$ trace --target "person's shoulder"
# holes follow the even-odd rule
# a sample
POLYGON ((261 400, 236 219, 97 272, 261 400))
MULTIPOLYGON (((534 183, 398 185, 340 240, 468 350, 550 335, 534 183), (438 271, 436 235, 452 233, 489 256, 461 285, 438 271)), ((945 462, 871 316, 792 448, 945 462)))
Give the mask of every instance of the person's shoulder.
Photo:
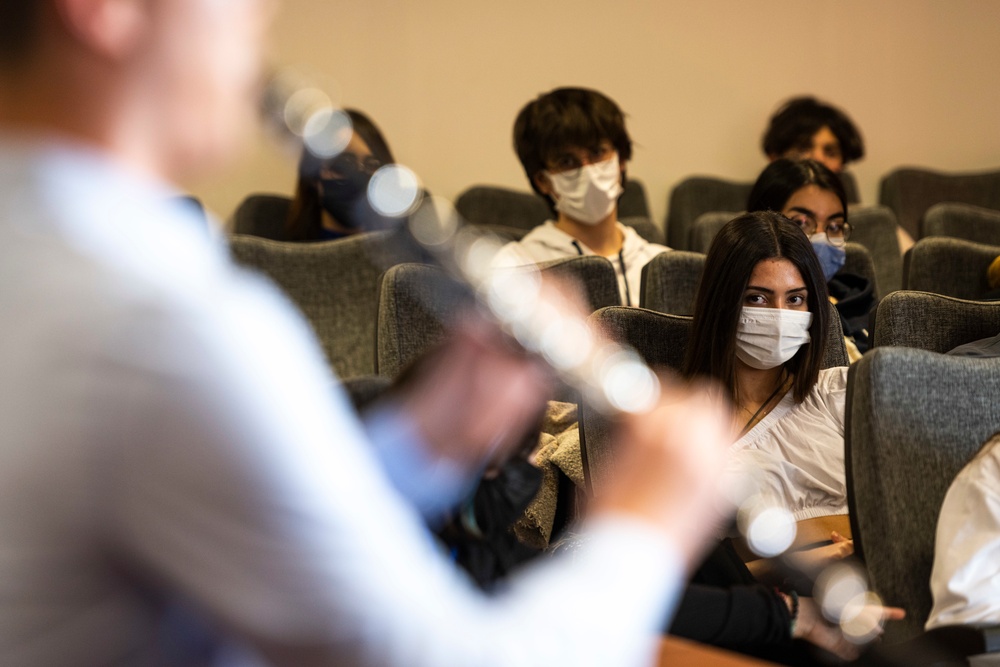
POLYGON ((813 390, 824 393, 845 392, 847 387, 847 381, 849 366, 837 366, 820 370, 816 386, 813 390))
POLYGON ((626 255, 640 255, 647 260, 660 253, 672 251, 672 249, 664 245, 649 241, 639 234, 635 228, 619 221, 617 224, 623 235, 623 247, 626 255))
POLYGON ((504 267, 519 266, 579 255, 580 251, 573 246, 574 238, 555 227, 552 221, 547 221, 533 229, 520 240, 507 243, 499 251, 493 261, 494 267, 504 267))

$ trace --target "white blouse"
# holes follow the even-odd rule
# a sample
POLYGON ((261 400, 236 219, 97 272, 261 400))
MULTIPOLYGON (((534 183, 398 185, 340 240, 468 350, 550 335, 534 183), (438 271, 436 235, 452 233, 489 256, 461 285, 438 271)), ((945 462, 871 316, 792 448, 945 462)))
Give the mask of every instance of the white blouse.
POLYGON ((935 556, 930 585, 934 603, 926 625, 927 629, 953 624, 983 625, 1000 623, 1000 436, 995 436, 984 448, 982 452, 959 473, 946 494, 939 516, 936 535, 935 556))
POLYGON ((796 521, 823 516, 847 514, 844 450, 844 416, 848 367, 836 367, 820 371, 817 383, 801 403, 795 404, 791 390, 786 394, 775 408, 747 433, 732 445, 731 467, 738 473, 750 476, 758 490, 776 504, 790 511, 796 521))

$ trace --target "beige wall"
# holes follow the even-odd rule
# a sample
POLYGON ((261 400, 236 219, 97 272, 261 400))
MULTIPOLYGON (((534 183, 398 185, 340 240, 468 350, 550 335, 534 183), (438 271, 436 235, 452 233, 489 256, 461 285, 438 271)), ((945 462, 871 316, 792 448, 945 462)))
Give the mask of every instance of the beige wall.
MULTIPOLYGON (((452 198, 473 183, 489 183, 528 188, 511 147, 510 129, 517 109, 536 94, 564 84, 598 88, 616 99, 629 116, 629 128, 637 147, 630 174, 646 182, 655 218, 662 223, 669 189, 687 175, 708 174, 752 181, 764 163, 758 144, 766 119, 782 99, 809 92, 846 108, 865 134, 869 157, 854 167, 865 202, 875 203, 879 177, 898 165, 924 165, 952 171, 1000 167, 1000 84, 1000 3, 989 0, 707 0, 699 2, 564 0, 426 0, 285 0, 273 32, 274 61, 310 68, 341 92, 341 103, 367 111, 383 129, 399 161, 414 167, 432 192, 452 198)), ((192 187, 220 217, 227 217, 245 194, 255 191, 291 192, 295 163, 258 137, 234 170, 192 187)))

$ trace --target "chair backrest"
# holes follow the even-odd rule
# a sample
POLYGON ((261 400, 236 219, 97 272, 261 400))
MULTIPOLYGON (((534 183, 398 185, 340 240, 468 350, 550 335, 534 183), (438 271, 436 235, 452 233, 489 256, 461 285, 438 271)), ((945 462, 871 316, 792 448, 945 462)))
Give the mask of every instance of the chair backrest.
POLYGON ((391 232, 376 232, 340 240, 312 243, 289 243, 245 235, 234 235, 230 241, 231 254, 238 263, 260 270, 274 281, 301 310, 314 328, 332 367, 342 379, 374 373, 375 333, 378 276, 390 265, 400 259, 391 232))
MULTIPOLYGON (((611 339, 634 348, 651 367, 664 367, 679 371, 682 366, 691 334, 692 318, 656 312, 644 308, 611 307, 598 310, 591 317, 591 321, 606 332, 611 339)), ((611 426, 601 414, 584 404, 580 411, 581 446, 588 491, 598 492, 614 468, 614 454, 611 442, 611 426)), ((833 306, 829 304, 831 323, 825 345, 823 368, 846 366, 849 362, 843 338, 843 331, 833 306)))
MULTIPOLYGON (((476 185, 468 188, 459 195, 455 202, 455 208, 464 219, 473 224, 516 228, 528 230, 554 217, 545 199, 533 192, 508 188, 500 186, 476 185)), ((627 179, 619 203, 618 217, 625 222, 624 218, 651 218, 644 186, 639 180, 627 179)), ((662 235, 657 231, 653 242, 662 242, 662 235)))
POLYGON ((880 203, 894 209, 900 225, 916 239, 921 232, 920 222, 926 211, 934 204, 944 202, 960 202, 1000 210, 1000 171, 969 173, 947 173, 918 168, 899 168, 886 175, 880 183, 880 203))
POLYGON ((908 252, 904 259, 904 289, 929 292, 970 300, 980 299, 989 289, 987 270, 992 261, 1000 254, 1000 246, 984 245, 946 237, 930 237, 919 240, 908 252))
POLYGON ((689 250, 706 255, 715 237, 725 224, 742 214, 741 212, 725 211, 714 211, 700 214, 691 227, 690 233, 689 250))
POLYGON ((250 235, 277 240, 285 239, 284 228, 289 209, 291 205, 291 199, 287 196, 275 194, 253 194, 248 196, 239 204, 232 217, 232 229, 234 234, 250 235))
POLYGON ((881 296, 902 288, 903 279, 902 260, 897 233, 897 225, 895 215, 892 210, 884 206, 849 206, 849 218, 852 228, 850 241, 866 247, 870 252, 876 275, 876 284, 881 296))
POLYGON ((694 313, 694 304, 707 257, 702 253, 683 251, 663 252, 653 257, 643 268, 640 289, 640 307, 667 314, 689 316, 694 313))
POLYGON ((942 353, 949 351, 960 345, 1000 334, 1000 302, 969 301, 927 292, 898 291, 883 298, 879 303, 875 320, 873 347, 896 346, 917 348, 942 353))
POLYGON ((752 183, 730 181, 712 177, 690 177, 677 184, 670 193, 667 206, 668 210, 665 226, 668 245, 676 250, 687 250, 692 249, 690 245, 691 228, 698 217, 704 213, 716 211, 738 211, 745 210, 752 183))
MULTIPOLYGON (((691 332, 691 318, 660 313, 641 308, 617 306, 597 310, 591 317, 591 322, 606 332, 611 339, 634 348, 651 367, 666 367, 677 371, 681 368, 691 332)), ((584 403, 580 410, 580 442, 586 490, 591 493, 600 493, 615 468, 615 458, 612 443, 612 424, 602 415, 584 403)))
MULTIPOLYGON (((649 261, 643 269, 640 290, 640 307, 667 314, 688 316, 693 315, 695 302, 707 255, 698 252, 674 251, 659 254, 649 261)), ((875 294, 878 294, 878 286, 871 256, 864 247, 853 243, 847 243, 846 248, 847 258, 842 271, 861 276, 873 282, 875 294)))
POLYGON ((935 530, 941 503, 952 480, 988 437, 1000 429, 1000 360, 953 357, 911 348, 879 347, 864 355, 849 371, 845 421, 845 450, 848 504, 856 553, 863 559, 873 588, 887 604, 905 608, 907 619, 887 625, 886 642, 902 641, 921 633, 932 604, 929 582, 934 553, 935 530))
POLYGON ((1000 210, 990 209, 968 204, 948 202, 934 205, 927 210, 921 222, 922 237, 941 236, 963 239, 972 242, 993 245, 1000 245, 1000 210))
POLYGON ((553 217, 546 200, 533 192, 512 189, 498 186, 476 185, 467 189, 459 195, 455 202, 455 208, 466 221, 478 225, 497 225, 529 230, 534 227, 553 217))
POLYGON ((618 202, 618 215, 619 219, 628 218, 642 218, 651 219, 646 191, 643 183, 637 179, 627 178, 624 187, 624 191, 618 202))
MULTIPOLYGON (((670 193, 667 205, 668 212, 665 223, 667 244, 674 249, 705 252, 708 248, 701 249, 693 244, 695 237, 692 232, 695 221, 703 214, 714 212, 744 211, 754 183, 731 181, 714 177, 699 176, 686 178, 676 185, 670 193)), ((857 185, 853 174, 844 171, 840 176, 845 188, 848 202, 855 203, 859 200, 857 185)), ((699 233, 698 240, 705 243, 704 235, 699 233)))
POLYGON ((649 242, 665 245, 665 241, 664 234, 650 218, 639 216, 623 217, 619 216, 619 221, 623 224, 631 227, 635 229, 639 236, 649 242))
MULTIPOLYGON (((376 372, 387 377, 394 377, 405 367, 443 337, 446 324, 471 298, 465 290, 455 284, 439 269, 421 265, 401 264, 385 272, 379 287, 376 346, 377 350, 376 372)), ((617 278, 612 263, 603 257, 588 255, 548 261, 537 265, 543 273, 569 278, 582 286, 585 300, 591 310, 620 304, 617 278)), ((515 272, 529 270, 523 266, 498 270, 515 272)))

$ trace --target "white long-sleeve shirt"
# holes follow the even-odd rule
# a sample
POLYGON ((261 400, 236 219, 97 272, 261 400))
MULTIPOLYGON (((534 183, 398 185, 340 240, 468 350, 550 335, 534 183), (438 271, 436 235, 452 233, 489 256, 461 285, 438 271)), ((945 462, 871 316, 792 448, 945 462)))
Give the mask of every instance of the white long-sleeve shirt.
POLYGON ((332 665, 647 665, 678 591, 680 559, 658 532, 636 522, 606 519, 590 528, 589 548, 571 560, 554 559, 527 570, 496 598, 483 597, 444 558, 424 529, 421 518, 385 476, 347 402, 338 390, 308 326, 273 286, 232 266, 224 249, 206 235, 203 225, 165 202, 172 193, 157 184, 141 182, 99 153, 65 145, 39 145, 0 137, 0 496, 0 662, 4 667, 151 664, 163 656, 155 632, 169 603, 178 599, 212 621, 220 636, 247 646, 313 647, 332 665))

